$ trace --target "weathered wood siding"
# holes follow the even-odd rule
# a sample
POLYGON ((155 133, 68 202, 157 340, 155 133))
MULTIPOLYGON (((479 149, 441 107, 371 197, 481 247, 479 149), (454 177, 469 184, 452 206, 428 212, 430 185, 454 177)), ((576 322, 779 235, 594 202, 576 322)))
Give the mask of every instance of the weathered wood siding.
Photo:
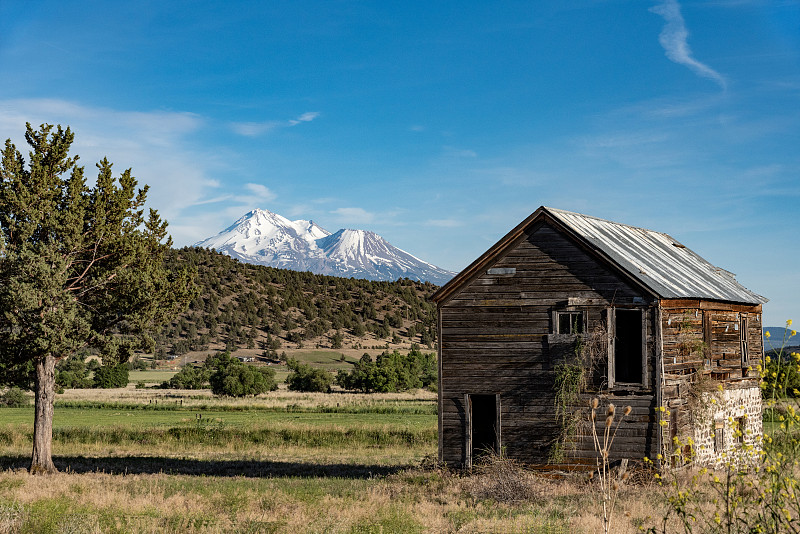
MULTIPOLYGON (((554 369, 557 359, 548 344, 548 336, 554 332, 553 311, 566 308, 572 298, 573 308, 586 312, 588 332, 601 324, 609 306, 635 307, 645 310, 647 325, 647 382, 643 387, 617 391, 604 398, 604 403, 611 399, 620 408, 628 404, 633 406, 633 414, 626 418, 618 433, 615 457, 641 458, 657 451, 654 384, 658 378, 655 362, 657 319, 653 299, 596 259, 550 225, 544 223, 533 227, 491 265, 439 306, 440 326, 440 458, 451 465, 463 465, 466 460, 467 411, 464 394, 500 395, 502 448, 507 456, 535 464, 544 464, 559 430, 554 413, 554 369)), ((595 454, 587 431, 571 456, 575 460, 589 462, 595 454)))

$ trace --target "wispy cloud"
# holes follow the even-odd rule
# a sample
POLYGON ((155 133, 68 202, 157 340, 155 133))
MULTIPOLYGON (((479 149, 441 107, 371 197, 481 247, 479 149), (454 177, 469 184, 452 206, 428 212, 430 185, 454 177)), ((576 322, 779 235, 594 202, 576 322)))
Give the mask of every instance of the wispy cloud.
POLYGON ((686 66, 700 76, 713 80, 724 90, 727 85, 725 78, 715 70, 694 58, 687 41, 688 32, 677 0, 665 0, 659 5, 651 8, 650 11, 664 17, 665 24, 659 36, 659 42, 664 49, 667 57, 672 61, 686 66))
POLYGON ((263 122, 249 122, 231 123, 231 129, 236 133, 243 136, 253 137, 265 134, 281 126, 283 124, 278 121, 265 121, 263 122))
POLYGON ((319 117, 320 113, 318 112, 307 112, 294 119, 289 120, 289 125, 292 126, 299 124, 303 122, 310 122, 319 117))
POLYGON ((158 210, 171 224, 169 229, 178 244, 192 242, 196 229, 181 225, 178 221, 187 209, 205 201, 221 184, 211 176, 223 165, 207 152, 193 147, 191 136, 207 124, 198 114, 162 111, 129 111, 95 107, 57 99, 17 99, 13 100, 0 100, 0 139, 10 138, 24 154, 26 150, 24 135, 26 122, 36 125, 45 123, 69 125, 76 135, 71 153, 81 156, 79 163, 86 167, 87 180, 91 183, 95 175, 94 164, 105 156, 113 162, 115 175, 130 167, 140 185, 147 184, 151 187, 147 203, 158 210))
POLYGON ((247 183, 245 188, 250 191, 257 200, 266 201, 271 201, 275 199, 276 195, 267 187, 261 184, 251 183, 247 183))
POLYGON ((230 123, 230 128, 236 133, 243 136, 254 137, 266 134, 279 128, 290 127, 312 121, 320 116, 320 112, 306 112, 293 119, 285 120, 270 120, 258 122, 236 122, 230 123))
POLYGON ((361 224, 370 223, 375 220, 375 214, 358 207, 343 207, 330 211, 332 215, 336 216, 339 220, 349 224, 361 224))

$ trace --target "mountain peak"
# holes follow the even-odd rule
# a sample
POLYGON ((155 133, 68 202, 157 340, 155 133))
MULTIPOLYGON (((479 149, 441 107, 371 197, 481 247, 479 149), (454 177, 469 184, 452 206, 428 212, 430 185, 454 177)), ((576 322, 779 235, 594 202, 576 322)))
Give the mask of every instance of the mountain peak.
POLYGON ((441 269, 395 247, 379 235, 371 231, 358 229, 341 229, 332 234, 311 220, 300 220, 292 221, 278 214, 262 209, 254 209, 244 215, 233 224, 215 236, 199 242, 195 246, 211 248, 244 262, 331 275, 389 281, 404 278, 431 282, 440 285, 448 281, 455 273, 441 269))

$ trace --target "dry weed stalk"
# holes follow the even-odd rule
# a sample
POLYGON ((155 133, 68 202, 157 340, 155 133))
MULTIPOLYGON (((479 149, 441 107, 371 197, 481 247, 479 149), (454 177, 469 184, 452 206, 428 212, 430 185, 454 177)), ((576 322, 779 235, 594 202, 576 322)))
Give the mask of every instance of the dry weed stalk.
POLYGON ((594 398, 591 402, 591 425, 594 447, 597 454, 596 462, 603 502, 603 528, 605 534, 610 532, 613 513, 620 484, 628 477, 627 469, 621 468, 615 480, 610 467, 610 451, 618 429, 625 416, 629 415, 632 409, 630 405, 625 407, 622 415, 614 427, 614 421, 616 414, 616 409, 613 403, 609 403, 606 410, 606 416, 602 433, 602 440, 597 430, 597 412, 599 405, 599 398, 594 398))

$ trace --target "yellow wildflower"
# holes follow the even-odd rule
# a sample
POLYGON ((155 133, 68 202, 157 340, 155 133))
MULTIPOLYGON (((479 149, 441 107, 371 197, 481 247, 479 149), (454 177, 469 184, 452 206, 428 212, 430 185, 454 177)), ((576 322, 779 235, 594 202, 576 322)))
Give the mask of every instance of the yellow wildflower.
POLYGON ((764 337, 769 338, 771 337, 771 335, 769 331, 767 331, 764 333, 764 337))
POLYGON ((786 322, 787 327, 792 325, 792 319, 788 319, 786 322))

